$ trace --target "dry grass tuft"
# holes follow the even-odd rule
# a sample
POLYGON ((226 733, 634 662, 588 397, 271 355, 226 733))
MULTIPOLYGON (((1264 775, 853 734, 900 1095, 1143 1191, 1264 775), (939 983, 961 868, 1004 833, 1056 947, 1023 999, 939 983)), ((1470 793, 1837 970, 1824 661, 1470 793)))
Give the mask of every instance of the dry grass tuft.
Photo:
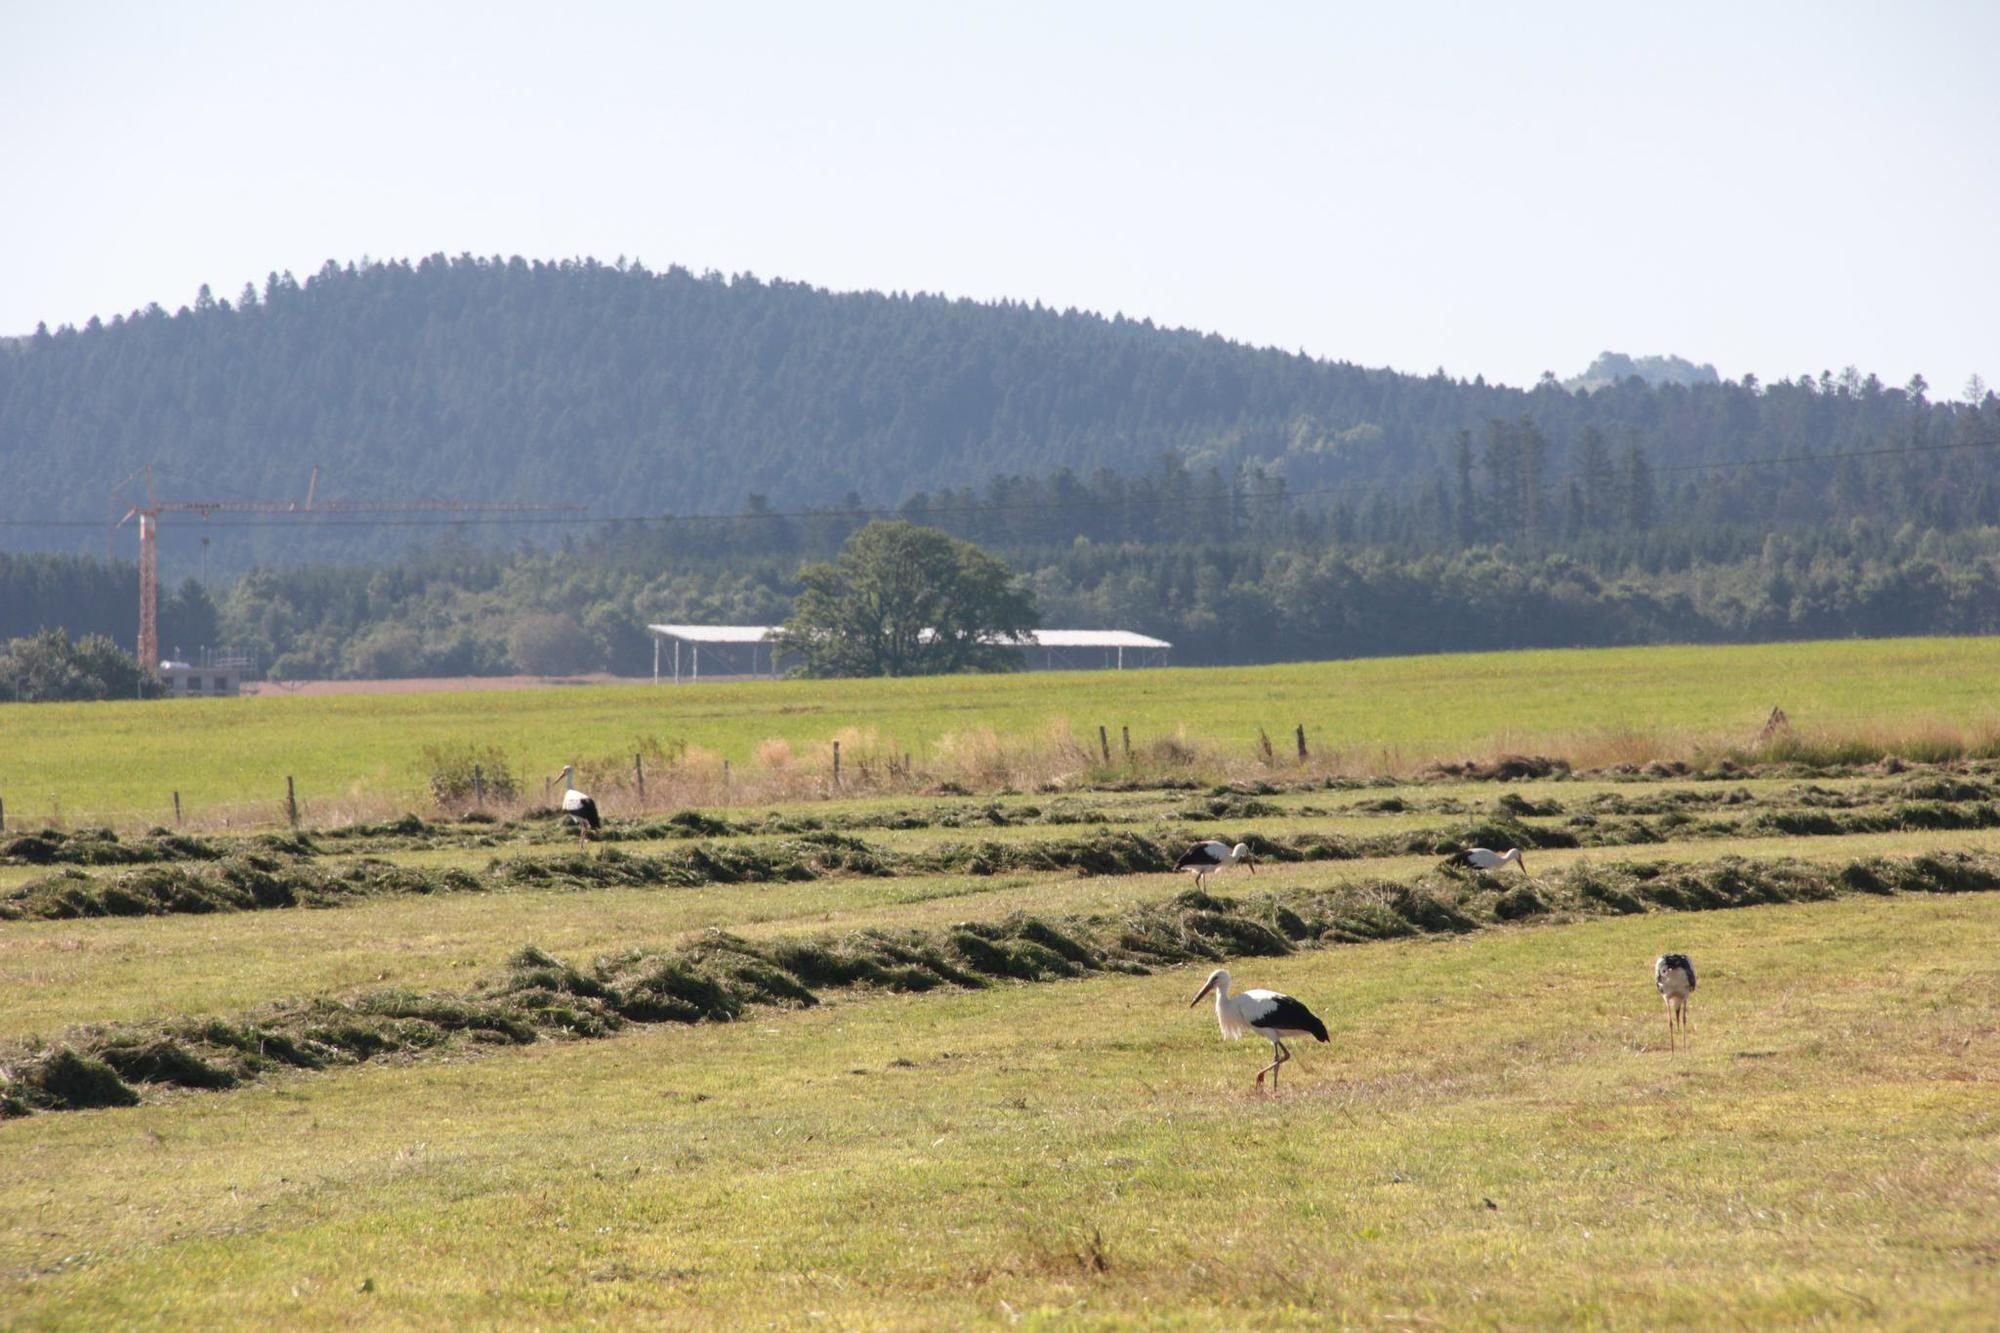
MULTIPOLYGON (((1059 713, 1034 730, 1015 733, 981 723, 912 743, 904 733, 866 725, 843 726, 818 739, 769 735, 751 746, 751 759, 731 765, 724 750, 646 734, 627 741, 610 754, 578 755, 579 783, 613 820, 692 808, 819 801, 837 797, 933 793, 1059 792, 1108 785, 1179 787, 1201 784, 1368 782, 1417 777, 1515 777, 1543 771, 1658 776, 1723 775, 1773 768, 1800 775, 1972 762, 2000 757, 2000 716, 1958 725, 1931 715, 1893 725, 1811 726, 1794 719, 1760 732, 1739 724, 1732 733, 1620 725, 1604 730, 1504 730, 1456 751, 1388 742, 1343 748, 1339 737, 1309 728, 1310 757, 1300 764, 1289 734, 1254 724, 1233 735, 1207 734, 1184 722, 1165 729, 1076 727, 1059 713), (835 741, 842 754, 837 783, 831 759, 835 741)), ((357 775, 330 792, 301 777, 297 795, 301 827, 330 830, 381 822, 427 803, 456 816, 479 812, 505 821, 547 809, 555 794, 539 769, 508 772, 499 748, 476 740, 424 747, 418 767, 430 792, 388 793, 357 775), (490 771, 484 800, 469 800, 464 788, 474 760, 490 771)), ((188 799, 177 825, 170 800, 151 810, 93 810, 88 823, 126 831, 161 826, 206 833, 255 831, 283 826, 288 819, 279 778, 265 800, 212 803, 188 799)), ((38 824, 62 830, 74 823, 55 806, 38 824)))
POLYGON ((980 727, 964 731, 948 733, 937 739, 929 765, 930 771, 938 778, 951 781, 970 790, 994 790, 1013 785, 1014 764, 1008 747, 991 727, 980 727))

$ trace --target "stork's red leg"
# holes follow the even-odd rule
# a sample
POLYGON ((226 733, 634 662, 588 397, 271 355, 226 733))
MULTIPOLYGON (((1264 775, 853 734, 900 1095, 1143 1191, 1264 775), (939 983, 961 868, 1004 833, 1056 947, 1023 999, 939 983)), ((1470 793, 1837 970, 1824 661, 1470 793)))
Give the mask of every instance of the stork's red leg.
POLYGON ((1274 1040, 1274 1061, 1259 1072, 1256 1078, 1256 1083, 1261 1086, 1266 1073, 1271 1074, 1271 1085, 1274 1090, 1278 1082, 1278 1066, 1291 1057, 1280 1042, 1274 1040))

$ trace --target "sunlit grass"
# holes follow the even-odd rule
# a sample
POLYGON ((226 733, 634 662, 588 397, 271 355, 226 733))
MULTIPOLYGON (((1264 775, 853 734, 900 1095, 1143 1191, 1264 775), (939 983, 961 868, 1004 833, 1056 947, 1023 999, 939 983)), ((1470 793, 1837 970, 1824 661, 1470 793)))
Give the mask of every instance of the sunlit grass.
MULTIPOLYGON (((1047 916, 1113 913, 1172 896, 1189 882, 1183 874, 1102 876, 1044 873, 985 876, 832 877, 811 882, 580 890, 513 890, 484 894, 381 897, 334 909, 290 909, 233 914, 6 923, 0 930, 0 1038, 54 1033, 72 1024, 157 1018, 186 1013, 236 1013, 275 999, 387 986, 460 990, 499 973, 506 958, 527 943, 578 961, 637 945, 664 946, 711 927, 751 936, 852 931, 872 927, 944 927, 961 920, 993 920, 1015 911, 1047 916)), ((1842 864, 1861 857, 1907 855, 1941 846, 2000 851, 2000 829, 1949 834, 1906 832, 1842 837, 1748 838, 1532 853, 1534 875, 1552 875, 1582 859, 1707 862, 1724 855, 1842 864)), ((1376 878, 1404 879, 1436 866, 1435 856, 1265 865, 1255 873, 1231 870, 1210 881, 1212 891, 1233 895, 1301 893, 1376 878)), ((1509 869, 1498 882, 1512 885, 1519 872, 1509 869)))
POLYGON ((1978 1328, 2000 1301, 2000 1215, 1991 1207, 2000 1061, 2000 900, 1982 894, 1639 918, 1341 949, 1243 965, 1241 980, 1290 989, 1327 1015, 1334 1044, 1302 1050, 1275 1098, 1251 1093, 1256 1051, 1218 1041, 1212 1015, 1185 1008, 1194 973, 853 1001, 721 1027, 661 1028, 611 1042, 533 1048, 459 1063, 372 1067, 121 1111, 51 1114, 0 1126, 0 1304, 15 1324, 304 1326, 447 1323, 935 1327, 1032 1317, 1246 1327, 1394 1324, 1656 1327, 1821 1322, 1978 1328), (1702 961, 1692 1050, 1668 1055, 1647 967, 1667 944, 1702 961))
MULTIPOLYGON (((1982 893, 1537 924, 1232 963, 1240 984, 1283 986, 1325 1014, 1335 1041, 1301 1050, 1276 1098, 1250 1091, 1259 1050, 1220 1042, 1189 971, 899 997, 835 991, 814 1011, 754 1010, 746 1021, 272 1078, 232 1093, 149 1093, 146 1106, 0 1121, 0 1326, 801 1325, 932 1328, 991 1322, 1241 1327, 1829 1324, 1984 1328, 2000 1302, 1994 1142, 2000 1138, 2000 896, 1982 893), (1671 947, 1699 962, 1693 1049, 1669 1056, 1649 961, 1671 947)), ((1257 815, 1204 820, 1208 781, 1411 772, 1432 759, 1535 751, 1590 765, 1702 756, 1871 762, 1887 743, 1945 758, 1983 743, 2000 639, 1442 658, 1211 672, 462 696, 0 708, 0 786, 10 833, 40 819, 37 791, 56 795, 65 822, 169 823, 163 794, 179 788, 194 821, 273 822, 287 772, 298 775, 309 824, 420 807, 412 756, 434 739, 502 744, 528 774, 666 736, 689 741, 709 782, 730 757, 739 785, 648 789, 729 815, 845 816, 1073 801, 1148 835, 1366 833, 1461 824, 1471 815, 1356 810, 1381 792, 1319 788, 1264 795, 1257 815), (1076 791, 1120 771, 1079 755, 1098 726, 1200 739, 1194 790, 1076 791), (905 746, 939 768, 908 789, 832 793, 816 756, 840 734, 848 756, 905 746), (1750 747, 1771 703, 1793 716, 1793 740, 1750 747), (1312 766, 1285 763, 1293 723, 1313 736, 1312 766), (925 786, 976 772, 978 796, 940 796, 925 786), (1259 726, 1277 743, 1278 765, 1256 759, 1259 726)), ((371 898, 341 909, 0 924, 0 1040, 91 1022, 247 1011, 270 1000, 389 987, 467 991, 529 942, 572 961, 721 927, 755 937, 1123 911, 1184 887, 1173 875, 1016 874, 371 898)), ((1828 864, 1947 848, 2000 850, 1996 831, 1701 840, 1530 854, 1534 878, 1595 861, 1790 857, 1828 864)), ((1215 892, 1288 894, 1429 870, 1430 855, 1284 865, 1222 876, 1215 892)), ((1574 808, 1603 791, 1655 796, 1693 783, 1430 783, 1395 794, 1490 814, 1502 793, 1574 808)), ((895 850, 1089 836, 1081 825, 855 830, 895 850)), ((568 846, 388 852, 408 864, 483 868, 494 855, 568 856, 568 846)), ((1730 780, 1766 802, 1793 781, 1730 780)), ((615 787, 603 794, 615 821, 636 813, 615 787)), ((0 888, 46 871, 5 866, 0 888)))
MULTIPOLYGON (((1726 647, 1680 647, 1440 656, 1230 669, 1071 673, 892 681, 605 687, 513 692, 0 706, 0 790, 10 826, 60 819, 137 826, 171 823, 174 791, 195 824, 269 825, 282 819, 286 776, 294 777, 309 823, 378 816, 424 802, 424 746, 492 745, 509 757, 527 800, 540 800, 542 778, 570 760, 593 766, 605 783, 624 783, 634 752, 685 743, 690 772, 655 771, 648 782, 651 802, 802 799, 831 794, 830 743, 841 736, 864 738, 863 752, 911 754, 919 784, 965 778, 984 788, 1110 778, 1127 771, 1121 729, 1130 729, 1138 767, 1165 772, 1150 748, 1162 737, 1187 737, 1197 778, 1295 772, 1291 730, 1306 726, 1315 772, 1407 772, 1430 761, 1520 751, 1556 754, 1584 765, 1746 750, 1773 704, 1783 705, 1797 729, 1796 747, 1893 744, 1977 751, 1996 735, 1991 681, 2000 667, 2000 639, 1923 639, 1726 647), (1113 762, 1102 762, 1097 727, 1107 728, 1113 762), (1260 729, 1276 747, 1270 766, 1259 755, 1260 729), (721 761, 732 763, 733 785, 721 785, 721 761)), ((847 784, 884 780, 880 762, 865 776, 851 753, 847 784)), ((604 792, 612 809, 629 796, 621 787, 604 792)))

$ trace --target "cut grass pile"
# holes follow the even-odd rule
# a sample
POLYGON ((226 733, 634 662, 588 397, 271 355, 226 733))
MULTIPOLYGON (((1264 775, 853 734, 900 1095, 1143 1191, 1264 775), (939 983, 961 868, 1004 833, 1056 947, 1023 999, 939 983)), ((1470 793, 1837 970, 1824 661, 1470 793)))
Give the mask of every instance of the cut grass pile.
POLYGON ((630 1023, 732 1021, 754 1006, 812 1007, 824 990, 860 987, 903 992, 1073 978, 1106 971, 1143 975, 1158 967, 1426 934, 1459 934, 1526 918, 1708 910, 1868 895, 1988 892, 2000 887, 2000 855, 1942 852, 1909 858, 1857 860, 1835 871, 1796 862, 1580 863, 1532 885, 1510 885, 1482 876, 1368 882, 1317 893, 1232 900, 1192 890, 1109 918, 1012 916, 932 930, 868 929, 842 937, 751 939, 718 930, 681 949, 627 949, 580 968, 529 946, 516 955, 505 978, 460 995, 376 991, 345 1001, 320 998, 280 1002, 249 1016, 82 1029, 55 1044, 33 1043, 0 1055, 0 1115, 136 1104, 136 1084, 197 1089, 227 1088, 279 1067, 314 1068, 445 1049, 459 1033, 483 1042, 607 1036, 630 1023))
MULTIPOLYGON (((1496 796, 1436 793, 1431 779, 1320 779, 1223 784, 1196 791, 1182 782, 1148 786, 1129 782, 1053 795, 940 799, 924 805, 874 801, 727 812, 687 809, 660 816, 615 819, 592 837, 601 845, 778 836, 825 832, 1015 829, 1173 821, 1204 823, 1285 817, 1363 817, 1371 815, 1489 816, 1505 819, 1568 817, 1574 824, 1606 817, 1738 813, 1736 806, 1852 810, 1875 806, 1991 805, 2000 800, 2000 763, 1982 761, 1927 768, 1887 782, 1872 768, 1801 772, 1794 766, 1692 773, 1686 785, 1623 781, 1608 789, 1602 775, 1582 775, 1536 786, 1539 797, 1506 788, 1496 796), (1815 778, 1755 794, 1743 783, 1815 778), (1364 793, 1353 799, 1311 799, 1341 793, 1364 793), (1840 789, 1818 785, 1838 778, 1840 789)), ((516 845, 560 845, 574 838, 554 809, 538 809, 508 819, 477 811, 449 819, 426 819, 412 812, 387 820, 257 835, 253 847, 303 855, 503 848, 516 845)), ((61 829, 49 827, 0 840, 0 864, 113 866, 221 858, 244 844, 242 836, 177 834, 158 827, 132 838, 108 828, 61 829)), ((1440 777, 1460 788, 1513 779, 1440 777)), ((1975 823, 1946 823, 1939 827, 1984 827, 1975 823)))
POLYGON ((69 831, 47 828, 0 841, 0 859, 21 864, 40 865, 63 864, 86 866, 132 865, 162 862, 215 860, 227 853, 227 847, 205 838, 172 834, 160 828, 140 839, 122 840, 114 829, 98 828, 69 831))
MULTIPOLYGON (((400 866, 366 856, 320 864, 320 859, 358 845, 388 851, 567 843, 550 818, 515 826, 476 821, 470 841, 452 841, 460 826, 429 824, 416 817, 334 833, 267 834, 245 839, 175 837, 162 831, 124 842, 111 830, 45 831, 14 838, 9 855, 36 864, 63 863, 63 871, 0 890, 0 921, 340 906, 380 894, 428 894, 518 889, 665 888, 812 881, 831 875, 1151 874, 1169 871, 1188 840, 1184 834, 1112 826, 1105 812, 1073 798, 1053 810, 1035 802, 868 810, 825 820, 791 811, 728 821, 695 811, 611 832, 610 845, 591 852, 496 858, 478 873, 468 868, 400 866), (941 840, 916 847, 890 847, 823 826, 907 830, 1027 829, 1047 825, 1086 828, 1072 837, 941 840), (621 851, 631 840, 664 834, 670 840, 717 839, 654 853, 621 851), (83 867, 139 867, 92 875, 83 867)), ((1441 855, 1464 845, 1524 849, 1628 847, 1678 841, 1780 837, 1833 837, 1914 830, 1967 830, 2000 827, 1993 782, 1986 775, 1939 772, 1836 790, 1805 783, 1761 799, 1739 786, 1708 791, 1595 792, 1569 802, 1507 791, 1488 802, 1398 794, 1365 801, 1368 814, 1444 813, 1451 822, 1375 833, 1240 833, 1260 859, 1276 864, 1441 855)), ((1316 806, 1275 806, 1263 796, 1217 788, 1200 804, 1178 806, 1168 817, 1195 820, 1299 818, 1322 811, 1316 806)))
POLYGON ((163 864, 96 877, 72 866, 52 876, 31 880, 0 894, 0 921, 31 919, 55 920, 92 917, 211 913, 301 907, 330 907, 381 894, 428 894, 442 892, 478 892, 488 887, 479 877, 464 869, 413 869, 366 857, 322 867, 300 857, 246 850, 199 864, 163 864))

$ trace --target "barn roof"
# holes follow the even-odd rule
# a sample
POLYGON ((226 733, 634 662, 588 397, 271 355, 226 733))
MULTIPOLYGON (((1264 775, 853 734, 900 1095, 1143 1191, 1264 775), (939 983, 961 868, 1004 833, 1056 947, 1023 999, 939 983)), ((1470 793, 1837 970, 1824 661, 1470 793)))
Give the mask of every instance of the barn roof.
POLYGON ((1121 648, 1167 649, 1172 647, 1171 642, 1124 630, 1041 629, 1032 632, 1030 640, 1034 646, 1049 648, 1121 648))
POLYGON ((647 627, 652 633, 665 637, 700 643, 758 643, 767 641, 776 630, 776 626, 729 625, 651 624, 647 627))
MULTIPOLYGON (((1023 645, 1044 648, 1106 648, 1169 649, 1171 642, 1124 630, 1041 629, 1030 632, 1023 645)), ((647 628, 656 635, 697 643, 738 644, 767 642, 776 632, 777 626, 729 625, 651 624, 647 628)))

